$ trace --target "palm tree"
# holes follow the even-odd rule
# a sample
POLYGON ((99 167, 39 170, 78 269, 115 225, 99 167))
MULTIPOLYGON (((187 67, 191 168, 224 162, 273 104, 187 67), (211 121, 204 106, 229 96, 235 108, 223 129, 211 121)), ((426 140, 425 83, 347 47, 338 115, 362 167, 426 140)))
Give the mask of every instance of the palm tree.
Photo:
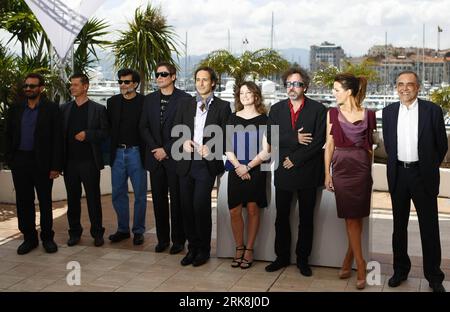
POLYGON ((178 39, 171 26, 167 24, 166 18, 162 15, 161 8, 154 8, 149 3, 143 11, 138 7, 135 11, 134 19, 128 23, 129 29, 125 31, 120 31, 120 38, 113 44, 115 57, 115 63, 116 67, 128 67, 136 69, 140 73, 141 81, 140 92, 144 93, 149 79, 156 68, 157 63, 161 61, 167 61, 175 64, 172 53, 179 55, 177 47, 178 43, 178 39))
POLYGON ((225 50, 219 50, 211 53, 199 63, 210 66, 221 76, 223 73, 227 73, 235 79, 235 87, 238 86, 245 81, 246 77, 250 75, 254 81, 259 76, 267 77, 272 74, 281 72, 289 67, 289 62, 282 57, 279 53, 271 49, 260 49, 254 52, 246 51, 238 57, 233 56, 232 54, 225 50))
POLYGON ((322 87, 331 88, 333 85, 335 76, 340 73, 351 73, 357 77, 364 76, 370 82, 376 82, 380 80, 377 73, 373 67, 375 64, 372 60, 366 59, 359 64, 354 64, 348 61, 344 61, 344 65, 342 70, 340 70, 336 67, 332 65, 320 69, 314 74, 313 81, 314 84, 324 86, 322 87))
POLYGON ((218 78, 218 83, 219 87, 218 90, 221 90, 222 78, 223 75, 231 71, 231 66, 236 60, 234 56, 227 50, 217 50, 212 52, 203 60, 198 64, 201 66, 208 66, 214 69, 217 74, 218 78))
POLYGON ((40 45, 38 44, 40 36, 42 41, 43 29, 35 16, 23 0, 2 0, 0 8, 0 27, 10 33, 11 37, 8 42, 12 41, 14 38, 21 43, 21 54, 23 58, 26 56, 26 50, 30 48, 36 48, 40 45))
POLYGON ((78 35, 75 40, 75 44, 78 44, 78 46, 74 53, 74 73, 83 73, 87 74, 88 68, 92 67, 93 63, 99 60, 95 48, 97 46, 104 47, 111 44, 111 42, 100 38, 109 33, 105 30, 110 26, 104 21, 96 18, 91 18, 93 19, 88 20, 78 35))
POLYGON ((433 91, 430 95, 430 99, 435 103, 442 107, 446 112, 450 112, 450 87, 444 87, 433 91))

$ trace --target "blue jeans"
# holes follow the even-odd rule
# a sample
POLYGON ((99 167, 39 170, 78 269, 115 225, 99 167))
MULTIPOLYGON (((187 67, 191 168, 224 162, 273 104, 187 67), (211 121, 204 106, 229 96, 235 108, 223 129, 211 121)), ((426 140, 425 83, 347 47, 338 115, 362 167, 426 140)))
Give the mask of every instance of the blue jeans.
POLYGON ((115 159, 111 169, 112 183, 112 202, 118 218, 118 232, 129 233, 129 208, 128 185, 128 178, 130 178, 135 196, 134 207, 134 218, 132 232, 135 234, 143 234, 145 231, 145 226, 146 208, 147 200, 146 196, 147 192, 147 172, 142 166, 139 147, 132 147, 127 149, 121 148, 117 148, 115 159))

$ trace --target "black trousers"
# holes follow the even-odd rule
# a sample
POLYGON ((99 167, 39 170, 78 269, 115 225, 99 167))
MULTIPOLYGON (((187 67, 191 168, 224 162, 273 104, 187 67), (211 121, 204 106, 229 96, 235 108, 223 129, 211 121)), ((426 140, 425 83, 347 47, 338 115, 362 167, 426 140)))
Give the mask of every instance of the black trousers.
POLYGON ((81 207, 82 185, 83 185, 85 191, 88 210, 91 226, 90 233, 92 237, 102 236, 105 230, 102 226, 102 211, 100 195, 100 170, 97 169, 93 160, 79 162, 70 160, 64 172, 64 179, 67 193, 68 207, 67 214, 69 225, 69 236, 81 236, 83 230, 80 219, 81 217, 81 207))
POLYGON ((24 236, 25 241, 38 241, 35 220, 35 189, 39 200, 40 218, 40 223, 41 231, 40 236, 42 241, 52 240, 54 236, 54 232, 52 229, 53 224, 52 205, 52 192, 53 180, 49 178, 49 171, 40 170, 37 163, 33 152, 17 152, 14 159, 12 173, 13 182, 16 194, 16 202, 18 222, 19 229, 24 236))
POLYGON ((188 248, 190 251, 210 253, 211 245, 211 233, 212 229, 211 210, 211 193, 214 185, 215 177, 210 175, 205 162, 202 160, 193 160, 189 174, 180 178, 180 187, 182 214, 184 229, 188 243, 188 248))
POLYGON ((171 239, 174 244, 179 244, 183 245, 185 242, 185 238, 182 217, 180 198, 180 192, 179 179, 175 172, 175 168, 169 168, 166 163, 163 162, 158 168, 150 173, 150 178, 154 212, 155 218, 157 238, 159 243, 169 243, 171 239), (170 211, 169 208, 169 189, 170 191, 170 211), (170 213, 170 224, 169 221, 169 211, 170 213))
POLYGON ((407 230, 410 212, 411 198, 417 211, 422 247, 424 276, 430 282, 442 282, 444 279, 444 274, 440 268, 441 260, 441 250, 439 229, 438 214, 437 197, 429 194, 426 190, 418 168, 404 168, 399 166, 395 190, 391 195, 393 211, 393 218, 394 226, 392 238, 392 242, 394 258, 394 272, 401 275, 407 275, 411 267, 411 262, 407 252, 408 248, 408 232, 407 230))
MULTIPOLYGON (((297 264, 307 264, 312 249, 313 233, 314 208, 316 203, 317 187, 302 189, 297 190, 299 210, 299 217, 298 234, 296 246, 297 264)), ((276 235, 275 240, 275 252, 278 259, 284 262, 290 262, 291 238, 290 219, 290 215, 293 195, 294 191, 283 190, 276 187, 276 210, 277 212, 275 226, 276 235)))

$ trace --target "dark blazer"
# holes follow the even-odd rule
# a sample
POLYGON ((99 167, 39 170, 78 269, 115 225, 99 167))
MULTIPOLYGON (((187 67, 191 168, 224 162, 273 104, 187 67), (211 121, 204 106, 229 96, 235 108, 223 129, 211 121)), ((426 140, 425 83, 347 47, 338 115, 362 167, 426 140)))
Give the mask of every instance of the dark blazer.
MULTIPOLYGON (((34 149, 36 157, 36 164, 44 171, 62 171, 63 151, 63 138, 61 130, 61 126, 58 105, 42 97, 37 107, 38 114, 34 136, 34 149)), ((6 148, 5 152, 6 156, 6 162, 11 169, 14 169, 14 161, 15 155, 19 148, 21 140, 21 127, 22 117, 26 103, 24 102, 14 104, 9 110, 6 123, 6 148)))
POLYGON ((191 98, 191 96, 185 92, 175 88, 163 115, 163 123, 161 129, 160 114, 160 102, 161 98, 159 90, 148 94, 145 98, 139 127, 142 138, 146 144, 144 162, 145 168, 151 172, 155 170, 161 163, 155 159, 151 150, 162 147, 170 158, 167 161, 171 167, 175 168, 176 165, 174 161, 171 157, 171 150, 173 142, 173 138, 171 136, 171 131, 173 126, 177 108, 181 99, 186 98, 191 98))
MULTIPOLYGON (((448 144, 442 109, 433 103, 425 100, 418 99, 418 146, 419 166, 420 174, 424 181, 425 187, 430 194, 437 196, 439 192, 439 186, 440 180, 439 171, 439 167, 444 158, 448 148, 448 144)), ((388 155, 387 170, 388 186, 391 193, 395 191, 396 180, 397 176, 397 156, 398 152, 397 145, 397 124, 400 105, 400 101, 389 105, 384 108, 382 116, 383 136, 385 149, 388 155)))
MULTIPOLYGON (((102 170, 104 168, 104 164, 101 147, 104 140, 108 137, 109 133, 108 117, 105 106, 102 105, 91 100, 90 100, 88 111, 88 125, 86 131, 86 142, 90 143, 92 150, 94 160, 98 170, 102 170)), ((74 100, 61 105, 61 110, 63 126, 64 142, 64 168, 67 164, 67 137, 69 117, 73 105, 76 105, 74 100)))
MULTIPOLYGON (((225 137, 224 133, 229 115, 231 114, 230 103, 214 96, 213 102, 210 105, 205 124, 205 128, 209 125, 217 125, 221 127, 223 132, 223 136, 222 140, 224 152, 225 143, 225 137)), ((178 107, 174 122, 174 126, 179 125, 186 125, 190 131, 190 139, 192 140, 194 136, 194 123, 197 106, 196 97, 191 97, 189 98, 183 98, 178 106, 178 107)), ((216 176, 224 172, 224 164, 223 160, 219 159, 208 160, 204 159, 207 164, 208 170, 211 176, 216 176)), ((191 166, 191 160, 182 159, 177 162, 177 175, 184 176, 188 174, 191 166)), ((206 144, 210 140, 214 138, 216 134, 214 134, 210 137, 203 137, 203 144, 206 144)), ((175 139, 180 139, 181 135, 175 137, 175 139)))
POLYGON ((306 188, 317 187, 323 185, 324 177, 323 147, 325 143, 326 121, 326 116, 327 110, 324 105, 305 96, 305 102, 302 110, 296 123, 296 130, 292 129, 289 105, 287 99, 274 104, 270 109, 268 121, 268 141, 272 148, 272 153, 278 153, 279 157, 279 163, 278 167, 275 171, 275 177, 274 182, 275 186, 285 190, 296 190, 306 188), (304 128, 302 132, 312 133, 313 141, 308 145, 303 145, 298 143, 297 134, 297 129, 304 128), (270 125, 279 125, 279 147, 275 146, 270 125), (288 170, 282 166, 285 157, 289 157, 295 166, 288 170))
MULTIPOLYGON (((117 94, 107 100, 107 110, 108 118, 110 129, 110 166, 112 167, 115 159, 117 147, 119 143, 118 140, 119 138, 120 124, 121 104, 123 96, 121 94, 117 94)), ((144 96, 137 92, 136 99, 139 103, 140 111, 141 116, 144 100, 144 96)), ((144 158, 145 144, 142 139, 140 145, 139 143, 142 164, 144 165, 144 158)))

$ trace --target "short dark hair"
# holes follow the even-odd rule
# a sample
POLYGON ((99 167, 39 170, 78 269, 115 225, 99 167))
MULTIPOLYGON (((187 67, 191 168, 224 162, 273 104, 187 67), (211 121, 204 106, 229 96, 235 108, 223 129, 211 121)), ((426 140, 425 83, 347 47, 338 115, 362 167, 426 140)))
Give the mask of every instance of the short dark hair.
POLYGON ((89 84, 89 79, 87 75, 82 73, 76 73, 71 76, 70 76, 69 80, 76 79, 80 79, 81 83, 84 84, 89 84))
POLYGON ((420 79, 417 73, 411 70, 403 70, 405 71, 401 71, 397 76, 396 81, 396 83, 398 79, 401 75, 406 74, 411 74, 415 76, 417 84, 419 85, 421 84, 420 79))
POLYGON ((210 74, 210 78, 213 83, 214 81, 214 85, 212 86, 212 90, 216 90, 215 89, 217 85, 217 82, 218 80, 216 72, 210 67, 208 66, 200 66, 202 67, 197 68, 194 74, 194 80, 196 80, 197 73, 200 71, 206 71, 210 74))
POLYGON ((301 77, 305 86, 305 90, 309 87, 310 79, 310 78, 307 71, 301 67, 292 67, 288 69, 283 73, 282 78, 284 84, 286 87, 286 81, 288 77, 294 74, 299 74, 301 77))
POLYGON ((38 79, 39 86, 43 86, 45 85, 45 81, 43 76, 41 74, 35 73, 30 73, 28 74, 27 74, 24 80, 25 81, 29 78, 38 79))
POLYGON ((117 75, 119 79, 124 76, 132 75, 132 78, 133 82, 140 83, 140 77, 139 73, 135 70, 128 68, 123 68, 118 71, 117 75))
POLYGON ((163 66, 167 68, 170 74, 173 75, 177 73, 176 66, 175 66, 171 63, 170 62, 162 61, 163 62, 159 62, 155 68, 156 69, 163 66))

